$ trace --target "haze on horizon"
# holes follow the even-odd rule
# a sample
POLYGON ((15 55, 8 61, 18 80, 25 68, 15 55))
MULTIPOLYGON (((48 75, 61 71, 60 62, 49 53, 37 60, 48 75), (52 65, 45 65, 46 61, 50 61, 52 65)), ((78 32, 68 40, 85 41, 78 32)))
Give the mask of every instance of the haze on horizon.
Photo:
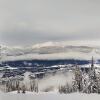
POLYGON ((36 43, 44 42, 49 41, 74 41, 79 40, 77 41, 83 40, 87 41, 89 40, 94 41, 99 40, 100 36, 100 1, 98 0, 0 0, 0 44, 11 45, 30 45, 36 43))

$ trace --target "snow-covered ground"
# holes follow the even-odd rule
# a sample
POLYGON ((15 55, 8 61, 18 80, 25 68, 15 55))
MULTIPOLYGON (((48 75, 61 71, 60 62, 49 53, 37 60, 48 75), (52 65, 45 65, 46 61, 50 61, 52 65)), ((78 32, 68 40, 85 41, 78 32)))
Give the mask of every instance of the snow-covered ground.
POLYGON ((9 93, 3 94, 5 93, 0 93, 0 100, 100 100, 100 95, 96 94, 86 94, 78 93, 66 94, 52 93, 54 92, 48 93, 37 93, 39 94, 28 92, 25 94, 16 94, 16 92, 12 92, 14 93, 9 93))
MULTIPOLYGON (((24 94, 23 95, 22 90, 18 95, 17 91, 14 91, 6 93, 0 92, 0 100, 98 100, 100 99, 100 95, 98 94, 92 94, 78 93, 79 92, 75 93, 65 94, 60 94, 57 89, 58 86, 56 85, 59 84, 57 85, 62 84, 62 86, 65 82, 66 84, 66 80, 64 83, 64 80, 68 79, 67 80, 68 83, 69 81, 69 84, 72 78, 72 76, 73 75, 69 74, 65 77, 66 76, 59 74, 61 75, 56 74, 58 75, 52 76, 50 78, 50 76, 44 79, 39 81, 39 89, 40 90, 38 93, 34 92, 25 91, 27 92, 24 94), (51 91, 47 92, 43 92, 42 90, 50 86, 55 86, 55 89, 51 91), (47 84, 44 84, 45 83, 47 84)), ((25 84, 29 84, 26 82, 29 82, 28 77, 29 74, 31 74, 27 72, 24 74, 25 78, 24 80, 25 84)))

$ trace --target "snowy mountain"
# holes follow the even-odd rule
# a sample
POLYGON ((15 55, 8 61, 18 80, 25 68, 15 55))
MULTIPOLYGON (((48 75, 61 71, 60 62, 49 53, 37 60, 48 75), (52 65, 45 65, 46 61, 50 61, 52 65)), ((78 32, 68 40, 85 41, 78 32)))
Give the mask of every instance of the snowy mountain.
POLYGON ((23 60, 32 59, 91 59, 91 56, 93 56, 98 59, 100 58, 99 55, 100 57, 100 46, 96 43, 92 44, 94 43, 89 44, 88 42, 87 44, 84 42, 76 42, 78 43, 70 42, 45 42, 47 43, 43 43, 32 45, 34 46, 20 47, 15 47, 5 46, 1 45, 1 56, 2 60, 20 60, 25 59, 23 60))

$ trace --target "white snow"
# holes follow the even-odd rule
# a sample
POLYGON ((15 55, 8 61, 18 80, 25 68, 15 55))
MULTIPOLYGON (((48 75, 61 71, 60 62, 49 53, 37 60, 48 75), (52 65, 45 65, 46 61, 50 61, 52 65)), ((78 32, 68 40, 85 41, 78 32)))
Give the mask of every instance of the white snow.
POLYGON ((78 93, 66 94, 52 93, 54 92, 50 93, 41 93, 35 94, 37 93, 32 93, 26 92, 26 94, 22 94, 21 92, 21 94, 7 93, 6 94, 2 93, 0 95, 0 100, 100 100, 100 95, 98 94, 86 94, 78 93))
MULTIPOLYGON (((90 68, 91 66, 91 64, 84 64, 86 65, 82 65, 79 67, 84 68, 90 68)), ((100 68, 100 65, 98 64, 94 64, 95 69, 96 68, 100 68)))

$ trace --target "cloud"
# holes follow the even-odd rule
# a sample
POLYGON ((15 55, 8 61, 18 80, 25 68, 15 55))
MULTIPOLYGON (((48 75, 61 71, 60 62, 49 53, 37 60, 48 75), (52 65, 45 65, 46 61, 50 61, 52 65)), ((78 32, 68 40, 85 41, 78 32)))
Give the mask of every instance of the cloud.
POLYGON ((80 41, 73 41, 67 42, 69 41, 64 42, 66 41, 54 42, 49 42, 37 44, 29 47, 28 46, 22 47, 15 47, 17 46, 12 47, 7 46, 7 47, 2 45, 1 48, 1 61, 7 61, 24 60, 28 60, 35 59, 42 60, 40 59, 45 60, 66 59, 73 59, 86 60, 90 60, 92 55, 93 57, 94 55, 95 59, 99 59, 100 57, 100 41, 91 41, 93 42, 87 41, 82 41, 78 40, 80 41))
POLYGON ((9 45, 19 45, 32 44, 35 42, 41 42, 53 40, 53 41, 68 40, 77 40, 86 39, 86 40, 90 39, 94 40, 95 39, 99 39, 100 37, 99 33, 100 31, 100 27, 99 29, 100 23, 100 12, 99 14, 100 8, 100 1, 98 0, 93 1, 93 0, 68 0, 22 0, 0 0, 0 42, 9 45))

